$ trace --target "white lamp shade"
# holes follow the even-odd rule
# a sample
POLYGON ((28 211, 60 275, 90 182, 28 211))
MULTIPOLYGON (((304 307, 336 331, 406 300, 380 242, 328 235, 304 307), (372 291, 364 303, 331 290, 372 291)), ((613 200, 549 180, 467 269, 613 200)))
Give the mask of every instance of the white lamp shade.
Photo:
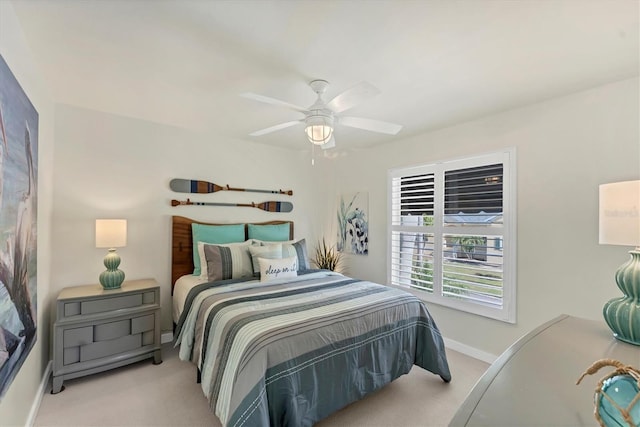
POLYGON ((127 221, 124 219, 96 219, 96 225, 95 236, 97 248, 108 248, 125 247, 127 240, 127 221))
POLYGON ((631 246, 640 246, 640 180, 613 183, 600 185, 599 190, 599 244, 605 244, 631 246))

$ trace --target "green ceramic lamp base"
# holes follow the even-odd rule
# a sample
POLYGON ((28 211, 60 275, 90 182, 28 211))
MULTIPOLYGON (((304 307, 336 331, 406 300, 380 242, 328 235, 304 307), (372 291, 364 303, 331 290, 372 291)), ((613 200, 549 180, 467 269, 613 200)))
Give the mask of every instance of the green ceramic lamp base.
POLYGON ((603 309, 603 315, 606 322, 613 332, 616 339, 631 344, 640 346, 640 248, 630 251, 631 259, 621 266, 616 273, 616 282, 619 288, 623 292, 624 297, 612 299, 606 303, 603 309))
POLYGON ((115 249, 111 248, 108 252, 104 259, 104 264, 107 270, 101 273, 99 277, 100 283, 105 290, 116 289, 120 288, 124 280, 125 276, 124 272, 118 269, 121 260, 115 249))

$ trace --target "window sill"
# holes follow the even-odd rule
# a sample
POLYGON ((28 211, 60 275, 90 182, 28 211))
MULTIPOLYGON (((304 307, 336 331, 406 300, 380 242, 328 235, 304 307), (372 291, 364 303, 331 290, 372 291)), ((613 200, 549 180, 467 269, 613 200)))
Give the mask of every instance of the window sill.
POLYGON ((413 288, 391 284, 386 285, 412 294, 427 303, 434 304, 447 308, 496 320, 507 323, 516 324, 516 318, 515 313, 510 314, 506 308, 498 309, 476 304, 459 301, 453 299, 440 297, 413 288))

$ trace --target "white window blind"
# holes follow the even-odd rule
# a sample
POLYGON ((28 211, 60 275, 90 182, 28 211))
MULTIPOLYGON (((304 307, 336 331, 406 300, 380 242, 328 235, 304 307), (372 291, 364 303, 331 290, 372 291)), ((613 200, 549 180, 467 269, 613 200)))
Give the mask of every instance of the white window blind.
POLYGON ((424 299, 458 309, 510 322, 515 322, 515 194, 514 150, 434 164, 392 170, 389 174, 390 241, 389 282, 421 291, 424 299))

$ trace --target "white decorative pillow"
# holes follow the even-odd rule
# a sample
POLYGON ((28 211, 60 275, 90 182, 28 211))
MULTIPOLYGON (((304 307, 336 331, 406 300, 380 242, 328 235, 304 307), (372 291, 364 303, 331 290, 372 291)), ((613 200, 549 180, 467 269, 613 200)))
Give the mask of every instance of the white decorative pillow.
POLYGON ((254 276, 258 276, 260 272, 260 268, 258 258, 273 259, 279 259, 283 257, 283 251, 282 249, 283 245, 278 243, 279 244, 273 244, 262 246, 250 246, 249 250, 251 257, 253 272, 254 276))
POLYGON ((296 277, 298 268, 298 261, 297 257, 290 257, 288 258, 274 259, 258 258, 260 270, 260 281, 264 282, 281 278, 296 277))
POLYGON ((202 242, 198 242, 198 252, 200 257, 201 273, 200 277, 205 280, 213 281, 222 279, 217 277, 229 278, 235 278, 248 276, 252 276, 253 271, 249 249, 254 241, 248 240, 244 242, 215 245, 202 242), (224 267, 230 274, 221 273, 221 269, 223 268, 221 255, 226 259, 224 267), (220 247, 225 248, 229 250, 223 250, 224 254, 220 252, 220 247), (210 246, 214 247, 205 251, 205 246, 210 246), (210 271, 210 266, 218 271, 210 271), (207 255, 207 251, 210 259, 207 259, 207 255), (230 277, 225 276, 232 275, 230 277))

